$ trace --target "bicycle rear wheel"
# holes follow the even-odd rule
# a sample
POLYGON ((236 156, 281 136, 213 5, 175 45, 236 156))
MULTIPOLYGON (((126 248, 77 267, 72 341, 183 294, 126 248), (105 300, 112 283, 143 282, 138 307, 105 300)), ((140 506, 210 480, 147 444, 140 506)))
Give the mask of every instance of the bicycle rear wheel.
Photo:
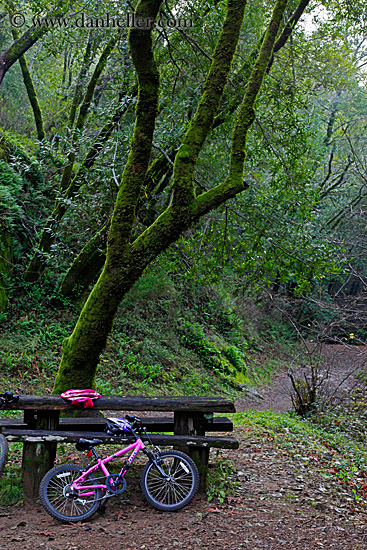
POLYGON ((8 444, 7 440, 4 435, 0 433, 0 478, 2 474, 8 457, 8 444))
POLYGON ((144 469, 141 480, 141 486, 144 496, 153 507, 162 511, 175 511, 187 505, 193 498, 197 490, 199 478, 198 470, 194 462, 189 456, 182 452, 181 451, 164 451, 159 454, 159 465, 165 476, 160 472, 153 462, 149 462, 144 469))
POLYGON ((93 485, 97 483, 94 476, 90 474, 83 483, 78 491, 70 491, 71 486, 74 481, 79 478, 84 468, 76 464, 64 464, 52 468, 43 478, 40 485, 40 498, 43 506, 47 513, 58 520, 66 523, 82 521, 88 519, 98 510, 101 499, 101 489, 83 489, 83 485, 93 485), (83 493, 91 492, 93 494, 83 496, 83 493))

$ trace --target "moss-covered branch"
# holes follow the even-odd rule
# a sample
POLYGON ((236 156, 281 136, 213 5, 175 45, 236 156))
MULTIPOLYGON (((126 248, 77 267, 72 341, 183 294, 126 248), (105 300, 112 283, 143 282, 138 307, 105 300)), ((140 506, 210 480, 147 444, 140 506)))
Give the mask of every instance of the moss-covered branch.
POLYGON ((49 28, 45 25, 46 26, 34 27, 29 29, 19 38, 12 44, 4 54, 0 56, 0 85, 6 73, 15 62, 18 61, 20 57, 40 39, 43 35, 49 31, 49 28))
MULTIPOLYGON (((34 117, 36 126, 38 140, 41 141, 45 138, 45 134, 42 114, 37 95, 30 72, 28 66, 25 56, 26 55, 22 55, 19 59, 21 69, 24 83, 26 88, 28 97, 30 102, 34 117)), ((12 28, 12 34, 14 39, 18 41, 19 34, 15 28, 12 28)))
MULTIPOLYGON (((272 55, 268 63, 267 72, 269 72, 272 66, 274 59, 274 54, 280 51, 287 42, 299 20, 305 11, 311 0, 300 0, 300 1, 296 8, 287 21, 282 31, 275 42, 272 55)), ((237 73, 236 77, 232 80, 232 84, 239 90, 247 83, 250 74, 254 63, 256 60, 261 47, 261 43, 265 35, 264 35, 259 45, 249 56, 248 61, 245 62, 237 73)), ((242 99, 242 94, 238 94, 238 96, 233 98, 226 97, 226 104, 224 110, 214 119, 213 128, 216 128, 222 124, 236 111, 240 104, 242 99)))
POLYGON ((271 20, 268 26, 257 58, 245 89, 244 95, 236 121, 232 143, 230 168, 229 173, 229 179, 234 186, 240 188, 243 186, 243 172, 244 168, 247 133, 255 118, 255 102, 258 94, 262 86, 263 81, 269 62, 272 57, 274 44, 282 22, 285 10, 287 4, 287 0, 277 0, 273 12, 271 20))
POLYGON ((92 36, 92 30, 89 35, 87 44, 82 64, 76 84, 72 103, 70 111, 69 120, 69 126, 72 127, 75 121, 77 109, 82 99, 82 91, 85 78, 92 62, 93 57, 92 52, 92 45, 95 40, 92 36))
POLYGON ((204 87, 203 93, 193 119, 187 132, 183 138, 175 160, 173 178, 173 193, 172 204, 182 208, 191 204, 195 197, 193 176, 198 156, 211 129, 220 104, 229 75, 234 54, 236 50, 244 17, 246 0, 228 0, 228 7, 225 21, 214 52, 210 69, 204 87))

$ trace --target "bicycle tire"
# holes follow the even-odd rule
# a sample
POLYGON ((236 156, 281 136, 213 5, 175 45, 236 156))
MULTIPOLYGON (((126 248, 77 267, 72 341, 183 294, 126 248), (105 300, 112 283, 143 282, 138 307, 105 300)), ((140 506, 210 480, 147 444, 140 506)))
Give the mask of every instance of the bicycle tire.
POLYGON ((4 435, 0 433, 0 478, 2 474, 8 457, 8 444, 7 440, 4 435))
MULTIPOLYGON (((46 512, 53 517, 58 520, 65 523, 70 523, 87 520, 98 510, 101 500, 101 490, 96 488, 93 495, 91 495, 85 503, 75 497, 71 498, 66 496, 65 491, 75 479, 77 479, 84 470, 84 468, 76 464, 65 464, 56 466, 46 473, 41 482, 40 487, 39 494, 41 502, 46 512)), ((86 485, 93 485, 93 481, 97 478, 91 473, 86 479, 86 485)))
POLYGON ((199 475, 197 467, 191 458, 183 452, 172 450, 159 453, 160 461, 160 466, 169 477, 169 480, 165 480, 153 462, 148 462, 143 471, 141 479, 141 486, 144 496, 151 505, 158 510, 163 511, 174 511, 182 508, 191 502, 197 490, 199 481, 199 475))

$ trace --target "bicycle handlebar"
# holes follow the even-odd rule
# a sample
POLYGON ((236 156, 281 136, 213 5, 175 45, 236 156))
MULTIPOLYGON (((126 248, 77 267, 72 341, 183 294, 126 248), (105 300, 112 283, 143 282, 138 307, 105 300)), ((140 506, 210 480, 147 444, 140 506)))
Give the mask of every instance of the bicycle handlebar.
POLYGON ((128 413, 125 417, 132 425, 133 429, 135 429, 141 427, 142 427, 142 420, 134 415, 128 415, 128 413))
POLYGON ((18 401, 19 401, 19 395, 13 393, 8 391, 2 394, 0 394, 0 409, 4 404, 9 403, 14 403, 18 401))

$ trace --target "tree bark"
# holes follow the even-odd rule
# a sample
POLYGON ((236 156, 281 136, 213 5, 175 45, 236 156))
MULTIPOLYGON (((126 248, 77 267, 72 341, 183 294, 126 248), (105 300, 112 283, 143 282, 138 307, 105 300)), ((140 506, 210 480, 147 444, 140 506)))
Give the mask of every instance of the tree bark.
POLYGON ((67 298, 79 298, 87 289, 102 269, 106 259, 105 251, 106 245, 106 238, 108 226, 107 224, 91 238, 78 255, 73 262, 70 268, 66 274, 61 284, 60 289, 61 294, 67 298))

